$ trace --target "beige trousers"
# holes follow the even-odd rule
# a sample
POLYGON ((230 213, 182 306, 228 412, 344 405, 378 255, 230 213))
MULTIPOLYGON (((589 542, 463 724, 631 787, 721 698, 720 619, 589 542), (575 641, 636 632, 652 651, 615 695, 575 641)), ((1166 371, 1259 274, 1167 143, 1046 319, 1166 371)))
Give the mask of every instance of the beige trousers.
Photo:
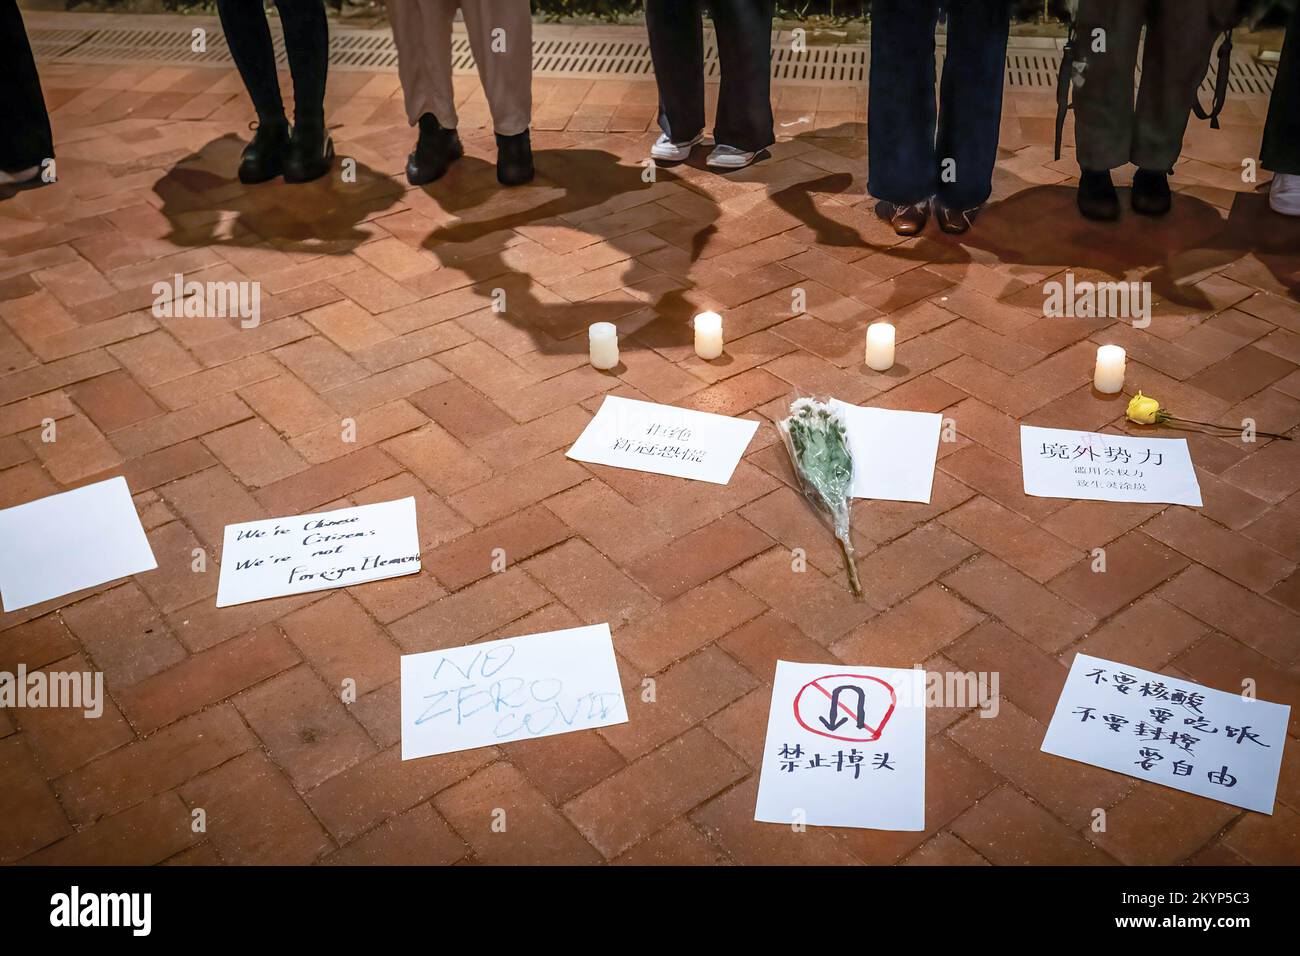
POLYGON ((532 48, 532 20, 529 0, 388 0, 387 7, 399 56, 399 74, 410 124, 415 125, 423 114, 432 113, 444 128, 455 129, 458 122, 452 78, 452 26, 457 8, 462 11, 472 51, 497 134, 515 135, 529 129, 531 116, 532 48))

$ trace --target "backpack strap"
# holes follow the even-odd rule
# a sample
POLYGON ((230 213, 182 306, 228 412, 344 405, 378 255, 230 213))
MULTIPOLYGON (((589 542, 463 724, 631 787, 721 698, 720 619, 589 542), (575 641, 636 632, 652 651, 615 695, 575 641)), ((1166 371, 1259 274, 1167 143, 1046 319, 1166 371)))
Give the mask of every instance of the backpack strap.
POLYGON ((1226 29, 1217 54, 1217 70, 1214 94, 1211 109, 1207 112, 1202 106, 1197 94, 1193 101, 1193 111, 1198 118, 1203 120, 1208 119, 1212 129, 1220 129, 1219 117, 1226 103, 1231 64, 1232 40, 1232 29, 1226 29))
POLYGON ((1057 111, 1055 127, 1055 147, 1054 156, 1056 160, 1060 160, 1065 118, 1071 107, 1070 94, 1074 64, 1074 54, 1076 42, 1076 25, 1074 19, 1071 19, 1066 43, 1063 49, 1056 94, 1057 98, 1057 111))

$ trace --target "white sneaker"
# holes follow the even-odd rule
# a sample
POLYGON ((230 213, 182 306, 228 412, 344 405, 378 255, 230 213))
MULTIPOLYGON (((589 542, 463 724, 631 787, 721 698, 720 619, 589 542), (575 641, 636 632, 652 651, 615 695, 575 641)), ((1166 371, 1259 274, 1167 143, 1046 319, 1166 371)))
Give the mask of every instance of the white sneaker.
POLYGON ((1289 216, 1300 216, 1300 174, 1274 173, 1270 191, 1269 202, 1270 206, 1275 212, 1289 216))
POLYGON ((674 143, 666 134, 662 134, 651 148, 651 156, 654 160, 669 162, 682 162, 688 159, 692 148, 700 143, 704 137, 704 133, 702 132, 689 141, 681 144, 674 143))
POLYGON ((31 181, 37 178, 43 169, 40 165, 14 173, 10 173, 0 170, 0 185, 23 184, 31 181))
POLYGON ((747 152, 735 147, 718 144, 707 158, 707 167, 728 171, 742 169, 753 163, 757 156, 757 152, 747 152))

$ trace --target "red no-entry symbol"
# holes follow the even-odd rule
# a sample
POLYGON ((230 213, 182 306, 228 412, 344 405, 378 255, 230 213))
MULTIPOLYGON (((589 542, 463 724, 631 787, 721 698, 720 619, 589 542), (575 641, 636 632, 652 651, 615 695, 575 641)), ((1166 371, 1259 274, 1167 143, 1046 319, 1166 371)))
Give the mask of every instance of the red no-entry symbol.
POLYGON ((855 742, 870 742, 878 740, 895 708, 896 696, 893 686, 880 678, 861 674, 832 674, 819 677, 804 685, 794 697, 795 720, 808 732, 834 739, 855 742))

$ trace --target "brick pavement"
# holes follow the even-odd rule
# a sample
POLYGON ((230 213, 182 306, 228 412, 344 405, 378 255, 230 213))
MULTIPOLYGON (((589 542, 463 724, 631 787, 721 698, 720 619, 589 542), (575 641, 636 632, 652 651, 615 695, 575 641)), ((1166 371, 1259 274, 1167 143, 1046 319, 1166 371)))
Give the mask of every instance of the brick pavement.
POLYGON ((1262 697, 1300 706, 1300 444, 1190 436, 1206 500, 1203 510, 1027 498, 1020 491, 1016 423, 1125 430, 1121 403, 1089 388, 1094 344, 1114 340, 1129 349, 1129 380, 1193 418, 1256 418, 1261 429, 1294 433, 1300 418, 1300 224, 1274 217, 1238 173, 1257 149, 1265 101, 1234 98, 1218 134, 1195 124, 1175 180, 1181 195, 1169 220, 1086 225, 1072 213, 1072 153, 1052 162, 1050 93, 1008 94, 994 204, 968 237, 901 241, 874 219, 865 192, 865 91, 792 85, 775 93, 782 138, 767 162, 725 179, 688 165, 641 180, 656 93, 643 81, 537 81, 538 183, 521 191, 496 190, 484 101, 475 80, 458 78, 467 156, 442 183, 413 191, 398 177, 410 143, 395 74, 334 72, 327 107, 340 155, 357 161, 357 182, 244 188, 230 178, 251 113, 233 70, 49 65, 44 71, 63 182, 0 204, 0 505, 11 505, 114 474, 127 476, 160 565, 157 571, 0 618, 0 667, 102 668, 112 702, 97 722, 54 711, 0 711, 0 860, 69 863, 1300 863, 1300 750, 1290 741, 1271 818, 1037 753, 1069 660, 1080 649, 1232 690, 1252 676, 1262 697), (931 713, 925 833, 787 829, 751 821, 775 657, 1001 672, 1002 716, 946 710, 931 713), (397 727, 399 654, 483 639, 609 620, 627 687, 656 677, 657 704, 630 693, 631 723, 602 730, 401 763, 397 727), (796 389, 952 417, 959 440, 943 445, 931 505, 858 501, 854 515, 867 600, 851 601, 831 540, 798 497, 771 422, 796 389), (225 522, 415 495, 426 566, 416 577, 217 610, 215 557, 225 522), (606 394, 757 418, 764 425, 726 488, 578 464, 562 454, 606 394), (1068 269, 1084 277, 1149 278, 1158 294, 1149 329, 1042 316, 1042 283, 1068 269), (153 317, 151 283, 182 272, 187 279, 258 280, 264 289, 262 325, 153 317), (728 357, 710 365, 693 356, 687 318, 706 306, 726 313, 728 357), (899 364, 883 375, 862 366, 863 324, 886 314, 899 327, 899 364), (606 375, 586 365, 584 326, 600 318, 622 327, 624 366, 606 375), (1089 574, 1090 548, 1107 547, 1109 573, 1089 574), (509 837, 490 832, 494 807, 509 811, 509 837), (790 573, 793 547, 807 549, 809 571, 790 573), (791 318, 793 288, 807 292, 807 314, 791 318), (1091 832, 1093 807, 1108 808, 1108 831, 1091 832), (190 831, 193 807, 207 811, 207 833, 190 831), (58 420, 58 442, 40 442, 45 418, 58 420), (488 568, 495 547, 511 559, 504 574, 488 568), (341 419, 356 420, 357 442, 341 442, 341 419), (207 573, 191 572, 194 548, 210 556, 207 573), (345 678, 357 682, 356 703, 339 701, 345 678), (507 314, 491 311, 496 288, 507 290, 507 314))

